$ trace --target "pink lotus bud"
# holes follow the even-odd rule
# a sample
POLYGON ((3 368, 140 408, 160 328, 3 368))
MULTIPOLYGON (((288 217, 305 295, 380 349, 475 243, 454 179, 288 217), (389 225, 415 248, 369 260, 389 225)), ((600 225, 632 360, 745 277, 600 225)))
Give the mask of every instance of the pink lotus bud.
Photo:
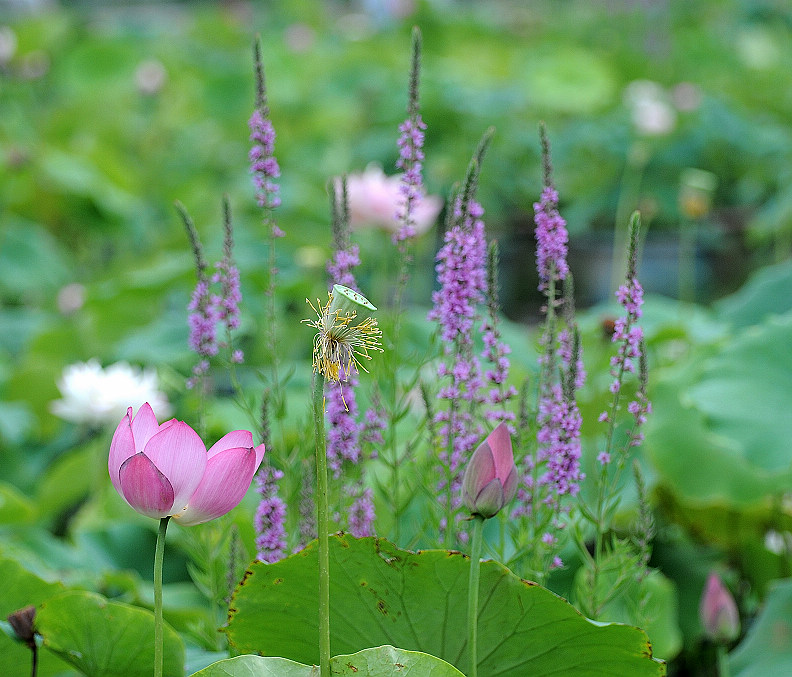
POLYGON ((493 517, 514 497, 517 486, 517 470, 515 465, 510 434, 505 423, 500 423, 474 452, 467 466, 463 481, 463 502, 472 514, 488 518, 493 517))
POLYGON ((251 432, 239 430, 228 433, 207 451, 205 445, 189 425, 174 419, 159 425, 150 405, 145 403, 133 419, 131 406, 114 433, 109 454, 108 467, 113 486, 132 508, 142 514, 156 519, 172 516, 185 526, 199 524, 216 518, 230 511, 242 500, 263 458, 265 448, 263 444, 254 447, 251 432))
POLYGON ((740 622, 739 613, 734 599, 729 591, 723 584, 717 574, 710 572, 705 589, 700 602, 699 611, 700 620, 707 638, 714 642, 727 643, 736 639, 740 633, 740 622))

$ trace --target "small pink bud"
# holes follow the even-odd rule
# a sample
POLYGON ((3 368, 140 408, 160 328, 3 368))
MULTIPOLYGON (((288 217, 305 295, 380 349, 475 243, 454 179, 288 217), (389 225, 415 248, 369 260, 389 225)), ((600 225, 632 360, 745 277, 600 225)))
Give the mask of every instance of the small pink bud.
POLYGON ((714 642, 727 643, 736 639, 740 633, 740 622, 739 613, 734 599, 729 591, 723 584, 717 574, 710 572, 705 590, 701 598, 699 609, 699 615, 706 637, 714 642))
POLYGON ((488 518, 493 517, 514 497, 517 486, 517 472, 513 454, 511 436, 505 423, 500 423, 473 454, 467 466, 463 481, 463 502, 472 514, 488 518))

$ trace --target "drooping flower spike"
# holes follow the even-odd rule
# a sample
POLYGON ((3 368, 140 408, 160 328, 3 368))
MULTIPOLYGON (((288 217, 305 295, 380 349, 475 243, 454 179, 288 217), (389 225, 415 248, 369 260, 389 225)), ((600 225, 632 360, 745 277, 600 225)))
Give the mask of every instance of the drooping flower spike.
POLYGON ((252 435, 249 431, 238 430, 226 434, 207 451, 203 442, 188 424, 173 419, 159 425, 150 405, 146 402, 134 416, 131 406, 114 433, 109 454, 108 469, 114 487, 134 510, 155 520, 171 516, 186 527, 209 521, 229 512, 242 500, 263 458, 265 449, 263 444, 254 447, 252 435))
POLYGON ((364 296, 346 287, 336 284, 328 295, 328 302, 323 305, 318 299, 316 308, 310 301, 306 300, 317 315, 317 320, 305 319, 301 321, 319 330, 314 338, 313 361, 313 370, 323 375, 326 380, 337 381, 345 380, 353 367, 367 372, 360 359, 370 360, 369 350, 382 352, 381 341, 381 332, 375 319, 368 317, 356 323, 359 308, 373 311, 377 309, 364 296))

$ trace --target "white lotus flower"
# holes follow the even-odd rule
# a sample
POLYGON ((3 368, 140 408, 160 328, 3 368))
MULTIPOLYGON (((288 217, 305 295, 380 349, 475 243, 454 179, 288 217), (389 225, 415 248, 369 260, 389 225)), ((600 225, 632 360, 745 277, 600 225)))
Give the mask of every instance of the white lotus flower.
POLYGON ((137 409, 148 401, 159 420, 170 416, 171 407, 164 393, 159 390, 159 381, 155 370, 151 368, 141 369, 121 361, 103 369, 98 360, 92 359, 87 362, 77 363, 67 366, 57 384, 63 398, 52 402, 49 409, 57 416, 69 421, 99 426, 107 424, 115 425, 130 407, 137 409))

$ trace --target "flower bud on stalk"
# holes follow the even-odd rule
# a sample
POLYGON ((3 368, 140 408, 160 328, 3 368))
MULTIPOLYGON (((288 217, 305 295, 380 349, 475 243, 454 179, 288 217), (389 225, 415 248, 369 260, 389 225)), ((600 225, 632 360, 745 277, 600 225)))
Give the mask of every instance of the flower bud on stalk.
POLYGON ((740 622, 739 613, 734 599, 717 574, 710 573, 699 607, 699 615, 706 637, 716 643, 728 643, 736 639, 740 633, 740 622))
POLYGON ((505 423, 500 423, 473 454, 467 466, 463 481, 463 502, 473 515, 479 515, 485 519, 495 516, 515 495, 518 477, 513 454, 511 437, 505 423))

